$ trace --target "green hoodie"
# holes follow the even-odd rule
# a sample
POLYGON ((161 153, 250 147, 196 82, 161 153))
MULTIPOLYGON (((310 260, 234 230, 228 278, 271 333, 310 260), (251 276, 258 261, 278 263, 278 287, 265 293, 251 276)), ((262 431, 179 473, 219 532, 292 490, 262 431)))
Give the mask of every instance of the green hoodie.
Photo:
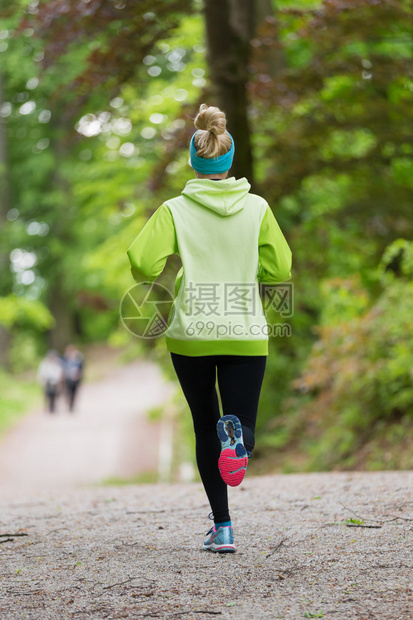
POLYGON ((136 281, 155 280, 161 273, 169 255, 176 253, 181 257, 182 267, 177 276, 175 288, 175 301, 168 320, 168 327, 165 333, 167 347, 170 352, 191 356, 222 354, 229 355, 268 355, 267 326, 259 294, 258 282, 272 284, 281 283, 291 277, 291 252, 270 208, 264 199, 249 192, 251 186, 245 178, 237 179, 232 177, 225 180, 193 179, 188 182, 180 196, 167 201, 155 211, 127 252, 131 265, 132 274, 136 281))

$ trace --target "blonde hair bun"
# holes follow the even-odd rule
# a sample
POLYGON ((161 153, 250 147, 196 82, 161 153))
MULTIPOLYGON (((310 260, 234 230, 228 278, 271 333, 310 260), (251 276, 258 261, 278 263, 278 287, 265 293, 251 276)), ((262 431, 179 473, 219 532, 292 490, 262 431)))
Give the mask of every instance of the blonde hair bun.
POLYGON ((202 104, 196 117, 194 123, 195 127, 199 130, 209 131, 210 132, 217 136, 225 133, 226 129, 226 118, 225 113, 221 111, 218 107, 208 106, 206 104, 202 104))
POLYGON ((206 158, 215 158, 228 152, 232 146, 232 142, 230 137, 226 130, 226 114, 217 107, 202 104, 194 121, 194 124, 198 132, 195 137, 195 145, 198 156, 206 158))

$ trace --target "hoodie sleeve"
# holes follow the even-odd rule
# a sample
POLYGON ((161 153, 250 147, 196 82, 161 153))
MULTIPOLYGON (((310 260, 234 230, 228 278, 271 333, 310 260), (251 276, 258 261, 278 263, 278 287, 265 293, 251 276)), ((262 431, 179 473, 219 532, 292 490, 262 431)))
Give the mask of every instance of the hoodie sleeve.
POLYGON ((291 278, 292 253, 276 220, 271 209, 268 205, 261 223, 258 245, 259 245, 259 262, 258 281, 263 283, 274 284, 281 283, 291 278))
POLYGON ((127 254, 130 261, 132 275, 136 281, 144 279, 153 281, 162 273, 168 256, 178 252, 178 248, 175 228, 172 214, 167 206, 164 204, 155 211, 127 251, 127 254))

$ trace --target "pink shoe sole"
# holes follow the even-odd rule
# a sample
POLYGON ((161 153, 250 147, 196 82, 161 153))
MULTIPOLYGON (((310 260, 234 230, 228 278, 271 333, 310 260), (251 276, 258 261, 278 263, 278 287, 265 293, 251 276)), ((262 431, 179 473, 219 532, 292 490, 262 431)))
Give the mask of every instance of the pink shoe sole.
POLYGON ((222 451, 218 461, 218 465, 220 472, 222 478, 226 484, 233 487, 237 486, 242 482, 245 475, 248 463, 248 456, 237 457, 234 450, 230 448, 227 448, 222 451))

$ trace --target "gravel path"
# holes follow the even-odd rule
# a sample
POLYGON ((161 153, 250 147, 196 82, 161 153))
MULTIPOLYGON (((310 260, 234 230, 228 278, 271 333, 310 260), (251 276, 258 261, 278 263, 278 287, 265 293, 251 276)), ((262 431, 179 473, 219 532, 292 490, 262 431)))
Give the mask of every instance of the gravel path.
POLYGON ((201 485, 193 484, 85 488, 66 492, 23 494, 2 502, 0 522, 0 619, 28 618, 42 619, 165 618, 203 619, 215 617, 233 620, 323 618, 333 620, 401 620, 413 618, 413 472, 378 473, 337 473, 248 477, 241 487, 230 490, 233 520, 238 551, 235 555, 217 555, 200 551, 205 532, 209 529, 208 508, 201 485), (365 521, 361 523, 345 523, 350 519, 365 521))
POLYGON ((159 426, 148 422, 145 414, 150 408, 161 405, 173 392, 175 388, 164 380, 157 365, 145 360, 140 360, 126 366, 116 367, 103 379, 82 385, 75 414, 70 414, 61 401, 57 413, 52 415, 39 410, 25 417, 5 436, 0 445, 0 497, 14 494, 15 490, 70 489, 82 484, 97 483, 109 477, 128 477, 147 471, 156 471, 158 467, 159 426))

